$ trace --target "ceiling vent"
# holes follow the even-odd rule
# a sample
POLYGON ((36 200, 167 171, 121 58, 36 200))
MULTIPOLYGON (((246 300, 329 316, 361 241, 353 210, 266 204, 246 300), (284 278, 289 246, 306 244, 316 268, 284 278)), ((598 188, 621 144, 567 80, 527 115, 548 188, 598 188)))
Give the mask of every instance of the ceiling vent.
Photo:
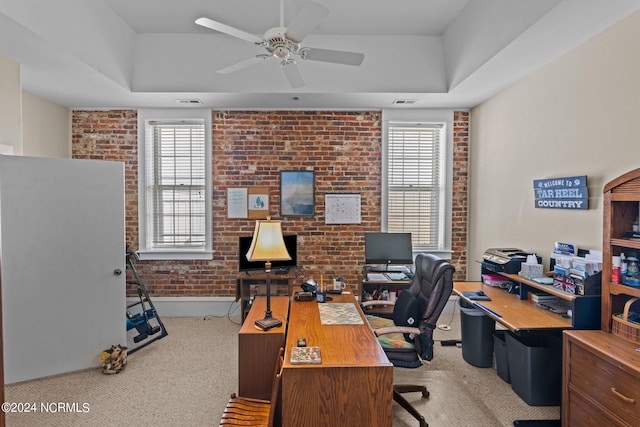
POLYGON ((202 104, 202 101, 198 99, 177 99, 176 101, 181 104, 194 105, 198 104, 202 104))
POLYGON ((394 106, 395 105, 409 105, 414 104, 418 101, 415 99, 397 99, 393 101, 394 106))

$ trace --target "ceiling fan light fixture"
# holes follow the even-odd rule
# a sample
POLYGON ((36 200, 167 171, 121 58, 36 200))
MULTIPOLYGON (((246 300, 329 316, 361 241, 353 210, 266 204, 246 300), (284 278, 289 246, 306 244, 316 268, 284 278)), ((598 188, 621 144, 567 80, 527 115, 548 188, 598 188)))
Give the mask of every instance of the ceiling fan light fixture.
POLYGON ((275 56, 280 59, 285 59, 290 55, 290 51, 285 47, 287 46, 276 46, 273 51, 274 56, 275 56))
POLYGON ((243 69, 263 60, 275 57, 280 61, 283 70, 292 88, 298 88, 305 85, 304 79, 293 57, 298 56, 302 59, 354 66, 359 66, 363 62, 364 54, 355 52, 340 51, 329 49, 301 47, 302 40, 319 25, 322 19, 329 14, 329 9, 311 0, 302 8, 287 27, 283 27, 283 6, 284 0, 281 0, 281 19, 280 26, 269 29, 264 33, 262 39, 254 35, 214 20, 204 17, 196 20, 196 24, 221 32, 252 43, 265 49, 267 53, 249 58, 218 70, 217 73, 226 74, 243 69))

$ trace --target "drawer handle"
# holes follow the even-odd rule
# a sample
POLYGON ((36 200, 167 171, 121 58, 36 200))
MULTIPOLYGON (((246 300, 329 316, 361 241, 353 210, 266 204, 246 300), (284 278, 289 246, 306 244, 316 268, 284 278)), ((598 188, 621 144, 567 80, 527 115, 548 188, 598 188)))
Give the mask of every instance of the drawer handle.
POLYGON ((611 392, 618 397, 624 401, 628 403, 632 403, 635 404, 635 399, 627 397, 618 391, 613 387, 611 387, 611 392))

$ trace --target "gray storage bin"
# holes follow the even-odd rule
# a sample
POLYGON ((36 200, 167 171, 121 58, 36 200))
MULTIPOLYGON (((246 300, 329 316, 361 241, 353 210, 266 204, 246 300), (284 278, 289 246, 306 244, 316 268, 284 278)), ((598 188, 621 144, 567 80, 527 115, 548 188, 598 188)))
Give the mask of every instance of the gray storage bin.
POLYGON ((513 390, 528 404, 532 406, 558 406, 561 402, 562 378, 562 342, 561 337, 552 335, 515 336, 511 333, 506 333, 506 346, 510 377, 513 390))

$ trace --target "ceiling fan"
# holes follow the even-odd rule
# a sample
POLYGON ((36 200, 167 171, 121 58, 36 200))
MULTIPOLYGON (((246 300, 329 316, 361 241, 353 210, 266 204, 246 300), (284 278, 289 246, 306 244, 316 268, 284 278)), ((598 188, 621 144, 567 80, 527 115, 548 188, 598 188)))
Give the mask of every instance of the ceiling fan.
POLYGON ((283 0, 280 2, 280 26, 269 29, 265 32, 262 38, 225 24, 205 17, 198 18, 195 23, 204 27, 212 29, 255 44, 264 48, 268 52, 255 56, 218 70, 218 73, 227 74, 273 58, 279 60, 283 71, 292 88, 304 87, 305 82, 296 60, 298 58, 309 60, 355 66, 359 66, 364 58, 364 54, 360 53, 307 47, 302 47, 301 43, 306 36, 312 32, 329 13, 327 8, 313 1, 308 2, 294 18, 288 27, 284 27, 284 11, 283 0))

